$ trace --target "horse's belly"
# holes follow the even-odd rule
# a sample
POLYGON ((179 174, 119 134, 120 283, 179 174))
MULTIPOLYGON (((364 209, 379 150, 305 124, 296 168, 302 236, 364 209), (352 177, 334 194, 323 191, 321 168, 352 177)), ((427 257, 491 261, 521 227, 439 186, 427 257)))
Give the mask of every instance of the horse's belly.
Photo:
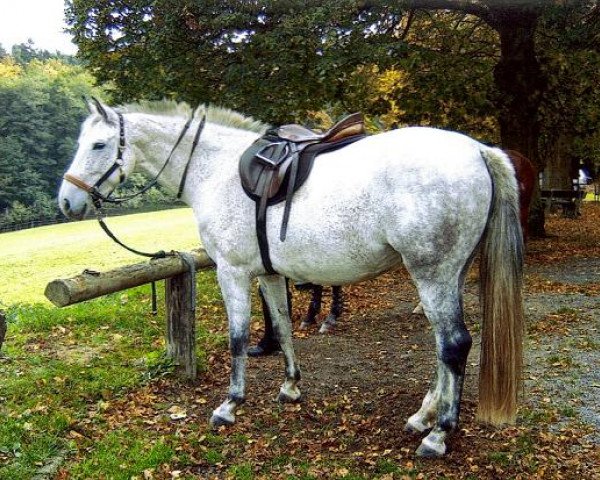
POLYGON ((293 241, 289 243, 289 248, 275 248, 272 257, 274 266, 277 271, 296 281, 310 282, 322 285, 343 285, 373 278, 386 271, 398 266, 402 263, 402 259, 398 252, 388 245, 373 246, 355 244, 353 248, 343 248, 329 242, 321 242, 317 241, 312 243, 311 248, 293 248, 293 241))

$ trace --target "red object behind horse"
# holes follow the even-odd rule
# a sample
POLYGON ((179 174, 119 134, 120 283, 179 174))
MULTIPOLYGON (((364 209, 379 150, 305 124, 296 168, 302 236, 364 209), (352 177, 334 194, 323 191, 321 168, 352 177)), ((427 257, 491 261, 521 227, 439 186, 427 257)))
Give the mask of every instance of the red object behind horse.
POLYGON ((505 150, 514 166, 516 178, 518 182, 519 194, 520 220, 524 238, 525 243, 528 238, 528 215, 534 187, 537 177, 537 172, 531 161, 525 156, 519 152, 514 150, 505 150))

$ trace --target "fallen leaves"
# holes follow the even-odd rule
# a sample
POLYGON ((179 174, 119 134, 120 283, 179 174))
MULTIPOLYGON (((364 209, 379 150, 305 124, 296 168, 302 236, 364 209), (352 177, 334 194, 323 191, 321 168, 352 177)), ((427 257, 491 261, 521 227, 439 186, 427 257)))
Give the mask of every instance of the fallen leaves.
MULTIPOLYGON (((590 479, 599 477, 600 447, 585 440, 590 428, 576 423, 559 426, 554 396, 538 385, 539 373, 529 374, 529 381, 536 383, 545 416, 525 411, 519 426, 494 430, 474 422, 475 386, 466 382, 460 429, 448 442, 449 450, 445 459, 424 461, 413 455, 421 437, 403 431, 404 420, 418 409, 433 369, 434 354, 424 319, 407 314, 417 302, 416 292, 404 268, 344 290, 345 310, 337 332, 319 342, 322 349, 329 343, 343 348, 312 352, 307 345, 317 345, 315 328, 295 333, 296 341, 311 355, 314 373, 301 386, 308 392, 302 404, 281 405, 273 401, 282 377, 281 358, 271 357, 249 361, 249 396, 234 426, 213 432, 206 423, 212 409, 225 398, 229 376, 229 353, 224 343, 204 343, 206 370, 196 384, 183 384, 171 377, 159 378, 137 389, 90 405, 89 416, 69 426, 69 437, 80 448, 75 455, 82 455, 109 430, 130 428, 143 431, 149 440, 161 438, 173 445, 176 457, 170 465, 142 471, 140 479, 206 478, 210 479, 247 478, 264 479, 358 477, 385 480, 436 478, 590 479), (236 467, 248 465, 248 476, 236 475, 236 467), (402 302, 402 315, 392 315, 402 302)), ((547 229, 557 237, 532 241, 529 245, 528 265, 549 268, 574 258, 600 258, 600 205, 584 205, 582 217, 574 220, 549 216, 547 229)), ((572 336, 575 326, 590 319, 584 308, 548 313, 530 326, 530 334, 541 343, 551 336, 572 336)), ((569 283, 535 273, 527 276, 526 293, 600 295, 600 285, 569 283)), ((542 360, 558 375, 570 366, 568 352, 549 352, 542 360)), ((308 294, 294 291, 294 321, 297 325, 308 302, 308 294)), ((198 306, 211 315, 224 313, 221 305, 198 306)), ((211 333, 223 335, 225 324, 210 326, 211 333)), ((469 359, 468 371, 477 372, 477 358, 469 359)), ((586 339, 588 348, 594 348, 593 342, 586 339)), ((600 389, 597 381, 589 387, 600 389)), ((322 310, 328 309, 328 296, 322 310)))

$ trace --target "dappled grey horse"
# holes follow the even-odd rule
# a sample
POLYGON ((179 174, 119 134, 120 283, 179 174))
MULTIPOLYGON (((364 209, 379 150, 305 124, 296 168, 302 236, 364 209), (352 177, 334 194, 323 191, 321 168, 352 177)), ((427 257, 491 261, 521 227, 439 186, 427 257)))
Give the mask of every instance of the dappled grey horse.
POLYGON ((267 228, 272 266, 276 274, 266 274, 256 236, 255 203, 246 196, 240 184, 238 158, 268 127, 232 111, 200 107, 193 125, 206 121, 197 149, 186 166, 193 140, 191 132, 177 142, 187 117, 177 107, 170 110, 142 105, 113 109, 96 101, 90 103, 91 115, 83 122, 76 155, 59 190, 59 203, 65 215, 80 219, 137 169, 154 177, 160 173, 159 181, 175 190, 180 189, 184 200, 193 208, 203 246, 215 263, 229 322, 231 373, 228 397, 212 413, 211 425, 233 424, 237 408, 244 402, 252 281, 258 278, 266 297, 285 362, 285 379, 279 393, 280 401, 293 402, 300 400, 300 373, 293 349, 284 278, 321 285, 342 285, 371 278, 404 263, 413 279, 436 338, 437 372, 419 410, 407 420, 406 429, 427 433, 417 451, 420 456, 439 456, 445 454, 447 437, 457 426, 467 357, 472 341, 463 321, 463 290, 465 275, 479 246, 481 251, 482 346, 479 385, 479 418, 498 425, 515 419, 522 365, 522 242, 516 181, 511 163, 501 150, 490 148, 462 134, 430 128, 405 128, 370 136, 345 147, 319 156, 306 183, 296 192, 284 242, 278 237, 284 209, 282 203, 270 207, 267 228))

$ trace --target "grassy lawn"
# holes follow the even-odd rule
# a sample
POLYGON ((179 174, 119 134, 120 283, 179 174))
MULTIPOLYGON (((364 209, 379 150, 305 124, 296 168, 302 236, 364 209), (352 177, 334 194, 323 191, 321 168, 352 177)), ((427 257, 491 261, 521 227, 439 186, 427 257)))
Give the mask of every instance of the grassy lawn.
MULTIPOLYGON (((19 302, 35 303, 40 302, 49 304, 43 295, 46 284, 56 278, 67 278, 80 273, 86 268, 102 271, 122 265, 140 262, 142 258, 131 253, 116 244, 105 235, 96 220, 89 220, 0 234, 0 304, 9 305, 19 302)), ((149 251, 178 249, 183 250, 198 247, 199 241, 195 221, 190 208, 178 209, 108 218, 107 224, 122 241, 142 251, 149 251)))
MULTIPOLYGON (((77 450, 76 441, 84 435, 78 426, 85 425, 94 430, 105 431, 107 422, 98 413, 108 408, 114 398, 170 371, 170 365, 163 357, 164 311, 154 318, 150 312, 149 288, 145 286, 62 309, 52 307, 43 295, 46 283, 54 278, 74 276, 86 268, 103 270, 144 260, 120 248, 107 238, 95 221, 91 220, 0 234, 0 306, 7 314, 9 332, 0 357, 0 425, 0 479, 29 479, 41 474, 50 479, 77 450)), ((174 453, 169 445, 163 441, 149 442, 131 432, 110 432, 97 438, 84 461, 72 467, 73 478, 126 478, 167 461, 174 453)), ((111 218, 107 222, 123 240, 142 250, 195 248, 199 243, 193 216, 189 208, 111 218)), ((209 309, 204 315, 209 326, 211 314, 222 321, 223 317, 213 271, 198 274, 198 300, 209 309)), ((200 324, 198 334, 199 365, 201 369, 207 342, 224 341, 209 333, 200 324)))

